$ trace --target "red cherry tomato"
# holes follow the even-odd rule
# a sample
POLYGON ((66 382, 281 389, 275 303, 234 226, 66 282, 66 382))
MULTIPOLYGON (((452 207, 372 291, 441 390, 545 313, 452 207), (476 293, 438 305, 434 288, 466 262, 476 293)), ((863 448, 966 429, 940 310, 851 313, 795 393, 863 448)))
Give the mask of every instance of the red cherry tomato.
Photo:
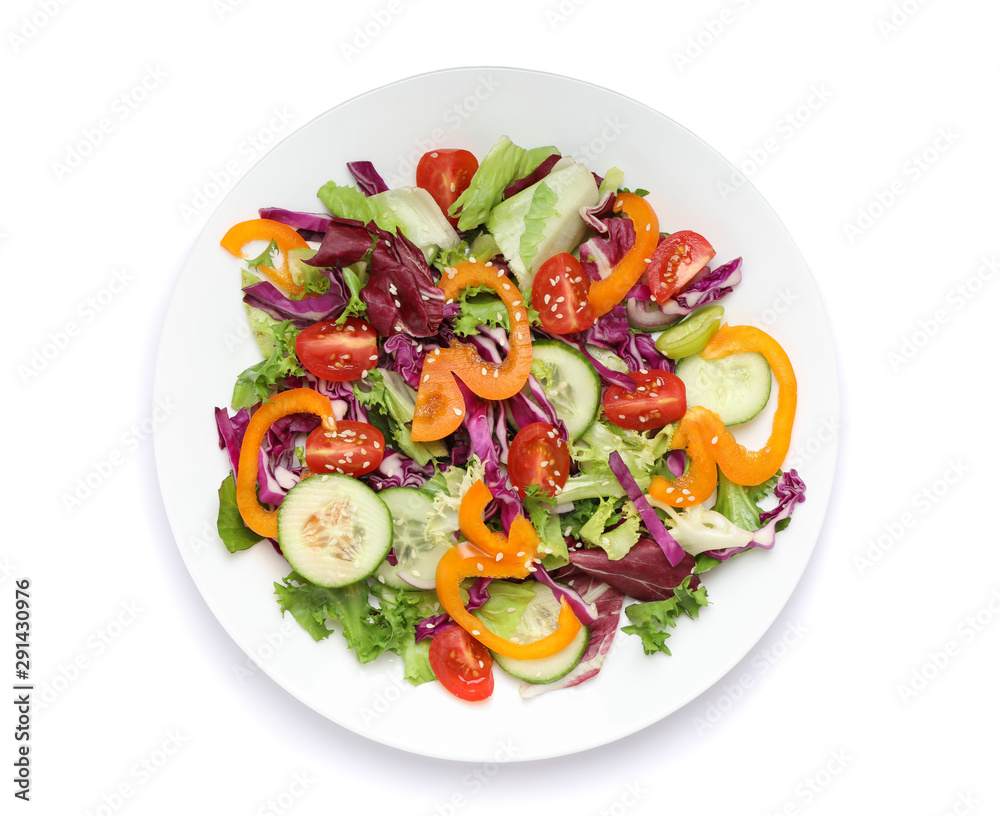
POLYGON ((535 422, 524 427, 515 436, 510 446, 508 457, 508 474, 512 484, 523 499, 528 485, 539 485, 547 495, 552 496, 566 484, 571 464, 570 454, 566 442, 554 426, 543 422, 535 422))
POLYGON ((435 635, 429 648, 429 659, 432 670, 444 687, 453 695, 466 701, 481 701, 491 696, 494 688, 494 680, 492 671, 493 659, 488 650, 460 626, 453 626, 435 635))
POLYGON ((637 383, 636 391, 630 392, 620 385, 612 385, 606 390, 604 398, 604 410, 609 421, 622 428, 633 430, 649 430, 661 428, 682 418, 686 411, 686 394, 684 384, 676 375, 663 370, 651 370, 643 372, 632 372, 628 375, 637 383))
POLYGON ((381 432, 370 424, 356 421, 343 420, 336 422, 336 430, 331 432, 321 425, 308 435, 305 447, 307 467, 316 474, 339 473, 354 476, 358 476, 371 472, 379 466, 384 455, 385 441, 381 432))
POLYGON ((341 382, 358 379, 364 371, 375 367, 378 355, 377 333, 366 321, 358 318, 349 318, 340 325, 332 321, 322 321, 305 328, 296 338, 296 353, 303 367, 316 376, 329 381, 341 382))
POLYGON ((594 324, 595 316, 588 302, 588 295, 591 283, 579 260, 568 253, 561 253, 546 260, 535 275, 532 287, 532 307, 538 312, 543 328, 554 334, 567 334, 582 331, 594 324))
POLYGON ((420 159, 416 171, 416 185, 428 191, 453 226, 457 226, 458 218, 449 215, 449 209, 456 199, 468 188, 472 178, 479 166, 478 161, 471 152, 461 149, 438 149, 427 153, 420 159))
POLYGON ((703 236, 692 231, 684 230, 672 234, 658 244, 651 257, 647 272, 648 285, 654 298, 661 304, 689 283, 692 279, 715 255, 715 250, 703 236))

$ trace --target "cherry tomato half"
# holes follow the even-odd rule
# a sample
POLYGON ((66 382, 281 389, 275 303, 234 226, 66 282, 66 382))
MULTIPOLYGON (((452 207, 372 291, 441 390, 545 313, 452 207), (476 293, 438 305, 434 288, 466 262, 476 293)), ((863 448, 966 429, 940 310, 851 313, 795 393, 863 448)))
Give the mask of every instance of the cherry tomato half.
POLYGON ((428 191, 453 226, 457 226, 458 218, 449 215, 449 209, 458 197, 469 187, 472 177, 478 169, 478 160, 471 152, 461 149, 438 149, 424 154, 417 165, 416 174, 416 185, 428 191))
POLYGON ((359 476, 375 470, 382 461, 386 443, 381 432, 368 423, 340 419, 336 424, 336 430, 331 432, 321 425, 308 435, 305 446, 306 466, 316 474, 340 473, 352 476, 359 476))
POLYGON ((296 338, 296 353, 303 367, 316 376, 329 381, 341 382, 358 379, 364 371, 375 367, 378 355, 377 333, 366 321, 359 318, 349 318, 341 325, 331 321, 322 321, 305 328, 296 338))
POLYGON ((464 629, 456 625, 439 632, 432 640, 429 651, 429 659, 432 670, 445 689, 458 698, 469 701, 481 701, 491 696, 494 688, 494 681, 492 669, 493 659, 488 650, 464 629))
POLYGON ((570 454, 566 442, 555 427, 545 422, 536 422, 523 427, 514 437, 508 453, 508 474, 512 484, 523 499, 528 485, 539 485, 546 495, 552 496, 566 484, 571 464, 570 454))
POLYGON ((535 275, 532 287, 532 307, 538 312, 543 328, 554 334, 567 334, 582 331, 593 325, 595 318, 593 311, 587 300, 591 283, 579 260, 569 253, 561 253, 546 260, 535 275))
POLYGON ((651 257, 647 272, 648 285, 654 298, 661 304, 689 283, 692 279, 715 255, 715 250, 704 237, 693 231, 683 230, 672 234, 658 244, 651 257))
POLYGON ((609 386, 604 395, 604 410, 609 421, 622 428, 633 430, 647 430, 658 429, 681 419, 686 411, 686 393, 684 383, 675 375, 663 370, 650 370, 643 372, 630 372, 628 376, 636 382, 636 391, 630 392, 620 385, 609 386))

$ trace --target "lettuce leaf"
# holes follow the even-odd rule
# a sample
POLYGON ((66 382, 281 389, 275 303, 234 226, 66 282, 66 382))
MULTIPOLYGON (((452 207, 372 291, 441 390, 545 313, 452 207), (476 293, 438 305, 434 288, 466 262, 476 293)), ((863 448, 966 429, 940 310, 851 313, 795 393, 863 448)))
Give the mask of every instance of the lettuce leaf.
POLYGON ((248 528, 243 521, 242 516, 237 505, 235 479, 231 471, 221 484, 218 492, 219 498, 219 509, 217 521, 217 527, 220 537, 227 548, 232 553, 247 549, 262 540, 261 536, 248 528))
POLYGON ((691 618, 697 618, 701 607, 708 606, 707 591, 703 585, 692 591, 689 586, 691 578, 687 577, 677 588, 672 597, 664 600, 633 604, 625 608, 625 613, 632 624, 621 628, 624 633, 640 636, 645 654, 661 652, 669 656, 671 653, 665 642, 671 636, 667 629, 675 627, 677 618, 683 613, 691 618))
POLYGON ((272 351, 268 358, 248 368, 239 375, 235 384, 231 405, 234 409, 247 408, 269 397, 287 377, 304 375, 295 352, 295 339, 300 331, 291 320, 286 320, 266 328, 261 325, 256 328, 258 332, 268 331, 272 351))
POLYGON ((715 504, 712 509, 720 513, 737 526, 749 531, 755 531, 761 527, 759 502, 772 493, 778 480, 778 474, 761 484, 754 486, 743 486, 729 480, 720 470, 715 504))
POLYGON ((468 187, 450 207, 448 214, 459 217, 457 226, 460 231, 467 231, 483 224, 491 210, 502 200, 505 189, 514 181, 532 172, 545 158, 557 152, 554 147, 535 148, 530 151, 516 145, 506 136, 502 136, 483 158, 468 187))
POLYGON ((528 211, 524 219, 524 229, 520 238, 520 256, 525 266, 530 269, 538 249, 539 244, 545 236, 545 230, 547 223, 555 214, 555 207, 559 197, 543 180, 535 188, 528 211))
POLYGON ((282 613, 289 612, 304 629, 317 641, 325 639, 334 631, 327 626, 327 620, 336 620, 343 626, 343 636, 359 661, 366 664, 389 650, 404 657, 406 679, 415 684, 435 679, 427 658, 427 648, 415 643, 415 626, 418 621, 435 611, 436 596, 431 592, 391 589, 381 584, 370 586, 365 580, 339 589, 314 586, 293 570, 281 583, 274 583, 275 591, 282 613), (368 598, 370 592, 379 599, 379 606, 373 606, 368 598))

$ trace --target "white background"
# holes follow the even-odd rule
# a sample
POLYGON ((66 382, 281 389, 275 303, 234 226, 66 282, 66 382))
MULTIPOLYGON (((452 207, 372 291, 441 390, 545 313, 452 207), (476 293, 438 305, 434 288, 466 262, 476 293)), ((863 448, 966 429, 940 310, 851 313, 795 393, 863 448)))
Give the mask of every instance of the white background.
POLYGON ((0 250, 6 275, 4 445, 8 530, 0 545, 0 620, 9 648, 0 663, 4 685, 13 677, 14 581, 32 581, 32 803, 13 801, 14 709, 6 707, 0 739, 0 797, 22 810, 43 813, 483 813, 922 814, 996 813, 1000 799, 992 734, 998 721, 995 657, 1000 640, 1000 581, 995 512, 992 333, 987 329, 996 295, 998 8, 983 1, 811 4, 774 0, 679 4, 570 2, 290 2, 186 0, 170 4, 10 0, 0 18, 0 90, 4 114, 0 160, 0 250), (501 766, 432 760, 386 748, 319 718, 256 669, 216 622, 191 581, 170 533, 158 491, 150 434, 153 366, 166 305, 188 252, 214 205, 273 143, 345 99, 412 74, 457 65, 527 67, 576 77, 623 93, 678 120, 738 165, 784 220, 812 268, 836 338, 842 398, 838 476, 823 534, 799 588, 758 646, 719 684, 659 724, 612 745, 561 759, 501 766), (100 485, 74 503, 79 479, 100 485))

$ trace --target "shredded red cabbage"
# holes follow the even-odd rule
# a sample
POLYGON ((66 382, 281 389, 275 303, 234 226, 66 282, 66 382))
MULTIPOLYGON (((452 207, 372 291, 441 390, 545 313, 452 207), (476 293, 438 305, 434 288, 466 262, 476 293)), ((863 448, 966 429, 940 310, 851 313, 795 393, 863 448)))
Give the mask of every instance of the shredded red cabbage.
POLYGON ((646 527, 672 566, 678 566, 685 557, 684 551, 668 531, 651 506, 639 487, 621 456, 617 451, 611 451, 609 458, 609 464, 612 471, 625 491, 628 498, 635 506, 646 527))
POLYGON ((321 214, 291 211, 283 208, 270 207, 258 209, 261 218, 280 222, 296 229, 306 241, 320 241, 330 225, 330 216, 321 214))

